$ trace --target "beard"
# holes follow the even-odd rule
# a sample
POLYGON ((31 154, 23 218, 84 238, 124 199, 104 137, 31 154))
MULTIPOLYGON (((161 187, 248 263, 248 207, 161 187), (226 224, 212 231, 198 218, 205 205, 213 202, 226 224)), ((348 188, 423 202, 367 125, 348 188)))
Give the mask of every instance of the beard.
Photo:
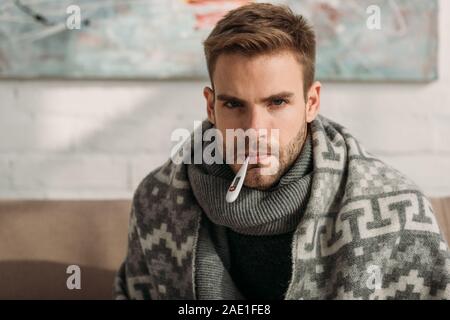
MULTIPOLYGON (((302 149, 306 139, 307 133, 307 124, 306 119, 296 135, 284 148, 280 148, 278 160, 279 165, 277 170, 272 174, 261 174, 261 164, 249 164, 248 167, 246 176, 243 184, 247 187, 262 190, 267 190, 274 186, 280 179, 290 168, 298 157, 302 149)), ((241 166, 238 164, 229 164, 234 173, 237 173, 241 166)))

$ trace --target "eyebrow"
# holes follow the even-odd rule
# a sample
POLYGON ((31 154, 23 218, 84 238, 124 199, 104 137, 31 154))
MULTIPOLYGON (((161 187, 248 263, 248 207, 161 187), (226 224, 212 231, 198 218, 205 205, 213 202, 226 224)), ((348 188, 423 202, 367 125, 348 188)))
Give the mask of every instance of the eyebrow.
MULTIPOLYGON (((294 94, 294 93, 286 91, 281 91, 283 92, 276 93, 264 98, 260 99, 261 102, 266 102, 277 99, 284 98, 290 98, 295 95, 294 94)), ((233 95, 223 94, 217 94, 217 99, 221 101, 230 101, 230 100, 238 102, 244 104, 246 103, 246 101, 237 97, 231 96, 233 95)))

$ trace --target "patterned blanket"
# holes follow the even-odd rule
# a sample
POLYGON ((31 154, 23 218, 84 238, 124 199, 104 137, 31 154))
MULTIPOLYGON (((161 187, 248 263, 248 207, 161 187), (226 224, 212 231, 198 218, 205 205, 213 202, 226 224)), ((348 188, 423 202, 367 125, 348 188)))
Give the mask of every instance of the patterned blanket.
MULTIPOLYGON (((292 253, 293 261, 292 276, 285 299, 450 299, 450 252, 437 224, 430 203, 417 186, 396 170, 378 159, 364 149, 358 141, 342 126, 322 116, 318 116, 311 124, 314 168, 310 196, 303 217, 294 234, 292 253)), ((129 228, 129 241, 127 255, 118 272, 114 286, 114 298, 119 299, 197 299, 195 282, 196 248, 200 226, 201 210, 193 195, 187 176, 187 164, 175 164, 169 159, 165 164, 151 172, 140 184, 134 195, 129 228)))

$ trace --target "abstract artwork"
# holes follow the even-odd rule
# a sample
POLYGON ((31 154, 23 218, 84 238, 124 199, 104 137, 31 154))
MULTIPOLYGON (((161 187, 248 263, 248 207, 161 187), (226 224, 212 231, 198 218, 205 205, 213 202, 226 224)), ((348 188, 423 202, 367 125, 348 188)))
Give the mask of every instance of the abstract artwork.
MULTIPOLYGON (((205 79, 207 75, 202 43, 217 21, 229 10, 253 1, 237 0, 18 0, 0 2, 0 78, 40 78, 45 77, 75 79, 205 79), (67 9, 75 4, 79 9, 79 28, 68 28, 68 21, 73 13, 67 9)), ((289 5, 295 12, 303 14, 314 25, 318 38, 317 59, 317 78, 323 80, 414 81, 431 81, 437 78, 437 24, 438 8, 436 0, 280 0, 268 2, 289 5), (369 29, 366 22, 371 17, 366 8, 372 5, 379 7, 379 28, 369 29)))

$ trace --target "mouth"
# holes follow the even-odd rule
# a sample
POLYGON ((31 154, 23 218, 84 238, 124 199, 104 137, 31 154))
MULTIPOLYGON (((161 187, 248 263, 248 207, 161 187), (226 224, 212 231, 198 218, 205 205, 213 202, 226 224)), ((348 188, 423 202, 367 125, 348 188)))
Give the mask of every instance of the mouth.
MULTIPOLYGON (((265 168, 271 165, 272 159, 273 161, 274 156, 270 154, 260 154, 256 153, 252 154, 253 153, 247 154, 249 153, 245 154, 242 154, 241 159, 246 159, 248 156, 249 160, 248 165, 248 170, 265 168)), ((239 155, 238 158, 236 159, 239 159, 239 155)))
POLYGON ((250 164, 254 164, 258 163, 263 162, 268 159, 271 155, 272 154, 267 154, 249 153, 243 153, 237 155, 237 158, 241 158, 246 159, 248 156, 249 158, 249 162, 250 164))
POLYGON ((270 155, 266 154, 262 155, 256 154, 249 156, 249 163, 261 163, 268 159, 270 155))

